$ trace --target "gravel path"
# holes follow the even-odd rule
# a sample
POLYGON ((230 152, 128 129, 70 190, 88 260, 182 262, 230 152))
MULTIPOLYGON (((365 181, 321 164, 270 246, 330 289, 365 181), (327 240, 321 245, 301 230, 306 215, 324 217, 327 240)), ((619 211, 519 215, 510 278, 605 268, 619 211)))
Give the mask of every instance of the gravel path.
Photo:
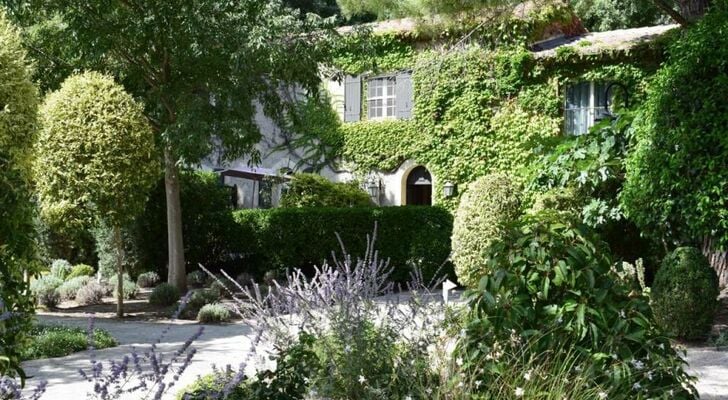
MULTIPOLYGON (((198 351, 189 367, 181 377, 179 381, 164 399, 174 399, 178 390, 194 381, 199 376, 209 373, 213 365, 223 367, 232 363, 234 368, 245 357, 250 345, 250 340, 247 335, 252 331, 242 323, 228 325, 206 325, 203 335, 193 345, 198 351)), ((48 381, 48 390, 42 399, 61 400, 70 400, 83 399, 92 388, 88 382, 82 380, 78 372, 79 368, 89 369, 89 352, 81 352, 60 358, 28 361, 22 364, 26 373, 34 378, 28 381, 28 387, 33 388, 41 378, 48 381)), ((108 330, 121 343, 118 347, 96 351, 98 361, 114 360, 119 360, 130 352, 133 347, 143 351, 156 341, 166 324, 156 322, 118 321, 98 319, 95 323, 96 327, 108 330)), ((198 331, 201 325, 194 323, 175 323, 175 327, 169 332, 160 348, 165 353, 173 352, 198 331)), ((44 323, 60 323, 71 326, 87 327, 88 319, 73 317, 57 317, 39 316, 38 321, 44 323)))
MULTIPOLYGON (((189 368, 182 376, 179 382, 164 399, 174 399, 178 390, 191 383, 200 375, 210 373, 212 365, 223 366, 241 361, 250 347, 250 328, 243 324, 231 324, 219 326, 207 325, 203 336, 194 343, 198 351, 189 368)), ((29 361, 22 364, 28 374, 34 378, 27 383, 32 388, 39 379, 46 379, 49 384, 47 393, 42 399, 65 400, 83 399, 85 394, 91 390, 88 383, 81 380, 77 371, 80 367, 87 369, 89 365, 89 352, 82 352, 61 358, 29 361)), ((687 350, 691 373, 699 378, 698 387, 702 400, 728 400, 728 352, 721 352, 706 348, 692 348, 687 350)), ((120 347, 97 351, 98 360, 119 359, 130 352, 133 346, 142 350, 150 345, 155 341, 166 325, 157 322, 116 321, 99 319, 95 326, 110 331, 120 342, 120 347)), ((164 351, 174 351, 200 328, 199 324, 179 322, 171 330, 160 348, 164 351)), ((88 322, 86 318, 39 316, 39 321, 45 323, 62 323, 67 325, 86 327, 88 322)))

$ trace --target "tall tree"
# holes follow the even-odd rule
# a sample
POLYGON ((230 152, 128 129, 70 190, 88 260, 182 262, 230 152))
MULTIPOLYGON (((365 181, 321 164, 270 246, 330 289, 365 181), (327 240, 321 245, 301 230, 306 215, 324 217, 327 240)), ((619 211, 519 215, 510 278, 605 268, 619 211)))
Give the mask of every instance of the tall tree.
POLYGON ((113 228, 117 271, 117 317, 123 317, 123 244, 120 229, 142 212, 150 189, 156 181, 158 168, 152 131, 143 113, 143 106, 134 100, 113 78, 92 72, 71 77, 65 81, 59 90, 48 95, 40 111, 42 127, 37 147, 36 174, 41 215, 52 223, 67 224, 103 224, 113 228))
POLYGON ((169 283, 183 289, 186 285, 185 262, 183 247, 179 167, 183 165, 195 165, 214 151, 222 149, 226 161, 249 153, 255 162, 258 158, 255 147, 261 136, 256 120, 257 111, 262 110, 274 119, 283 118, 288 106, 280 94, 282 88, 294 85, 314 93, 319 86, 318 66, 325 54, 325 44, 332 32, 324 22, 311 16, 302 19, 298 12, 283 6, 279 0, 253 0, 224 2, 204 0, 106 0, 3 0, 17 18, 30 27, 44 22, 64 45, 48 40, 34 42, 35 55, 63 69, 102 68, 117 77, 134 96, 144 101, 146 116, 156 135, 164 167, 167 207, 169 283), (58 24, 49 24, 49 18, 57 19, 58 24))
POLYGON ((33 220, 34 216, 30 188, 30 169, 33 143, 36 137, 38 97, 38 91, 31 79, 32 71, 26 52, 21 43, 20 33, 7 19, 4 12, 0 11, 0 376, 14 376, 19 373, 24 378, 20 364, 20 355, 26 343, 34 307, 23 272, 32 269, 35 254, 33 220))

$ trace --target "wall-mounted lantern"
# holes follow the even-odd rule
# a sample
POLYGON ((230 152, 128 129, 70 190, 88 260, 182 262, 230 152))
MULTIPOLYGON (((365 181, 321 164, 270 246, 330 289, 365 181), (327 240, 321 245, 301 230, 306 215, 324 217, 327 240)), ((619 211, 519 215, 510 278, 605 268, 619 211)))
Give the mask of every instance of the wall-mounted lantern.
POLYGON ((381 183, 378 177, 374 176, 371 176, 367 179, 366 188, 370 198, 377 204, 379 204, 380 197, 381 191, 381 183))
POLYGON ((454 196, 455 194, 456 189, 456 185, 452 182, 449 181, 444 184, 443 189, 444 195, 446 198, 450 198, 454 196))

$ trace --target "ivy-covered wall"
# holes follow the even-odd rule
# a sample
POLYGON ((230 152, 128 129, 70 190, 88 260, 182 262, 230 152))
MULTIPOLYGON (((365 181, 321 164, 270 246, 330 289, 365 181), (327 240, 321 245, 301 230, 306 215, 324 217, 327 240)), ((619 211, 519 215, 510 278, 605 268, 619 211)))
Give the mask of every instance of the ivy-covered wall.
POLYGON ((528 35, 522 35, 523 41, 496 47, 480 40, 458 49, 445 51, 428 48, 410 36, 388 34, 374 37, 351 36, 349 46, 361 49, 366 39, 374 52, 343 51, 337 61, 341 70, 351 74, 394 72, 405 69, 413 71, 414 92, 414 112, 411 120, 365 121, 353 123, 337 123, 336 134, 326 136, 339 138, 331 142, 332 153, 341 157, 346 167, 362 177, 371 171, 392 172, 407 159, 427 167, 435 175, 434 201, 449 208, 457 206, 458 196, 448 199, 443 196, 442 185, 448 181, 456 183, 460 192, 477 177, 491 172, 502 171, 517 179, 523 179, 526 168, 533 158, 563 140, 565 89, 570 82, 587 81, 619 82, 628 89, 626 95, 621 88, 615 91, 617 105, 625 104, 627 97, 631 106, 638 104, 643 96, 646 82, 660 64, 663 51, 660 41, 635 47, 628 51, 607 51, 586 55, 572 48, 559 49, 551 57, 538 57, 526 46, 528 35))

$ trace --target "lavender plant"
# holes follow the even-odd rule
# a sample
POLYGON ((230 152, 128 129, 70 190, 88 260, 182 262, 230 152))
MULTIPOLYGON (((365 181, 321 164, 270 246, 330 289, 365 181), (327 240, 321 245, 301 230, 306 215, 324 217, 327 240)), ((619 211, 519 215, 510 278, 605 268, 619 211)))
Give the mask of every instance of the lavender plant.
MULTIPOLYGON (((236 306, 235 312, 250 321, 255 333, 255 339, 249 357, 240 364, 238 371, 227 383, 218 396, 224 398, 246 378, 245 372, 252 360, 267 348, 285 349, 293 346, 302 334, 316 338, 315 345, 321 367, 310 383, 311 395, 334 399, 401 398, 431 398, 433 389, 439 386, 439 373, 431 368, 430 355, 432 348, 441 343, 438 337, 446 307, 432 291, 443 279, 424 282, 421 274, 415 267, 409 283, 403 287, 397 286, 388 279, 394 268, 375 251, 376 225, 374 233, 367 237, 367 249, 363 257, 354 260, 339 239, 342 257, 332 251, 331 262, 316 268, 313 276, 307 277, 302 270, 289 271, 281 281, 273 280, 266 294, 257 283, 244 287, 229 275, 222 273, 236 288, 236 293, 230 293, 236 306)), ((213 274, 201 266, 213 279, 213 274)))

